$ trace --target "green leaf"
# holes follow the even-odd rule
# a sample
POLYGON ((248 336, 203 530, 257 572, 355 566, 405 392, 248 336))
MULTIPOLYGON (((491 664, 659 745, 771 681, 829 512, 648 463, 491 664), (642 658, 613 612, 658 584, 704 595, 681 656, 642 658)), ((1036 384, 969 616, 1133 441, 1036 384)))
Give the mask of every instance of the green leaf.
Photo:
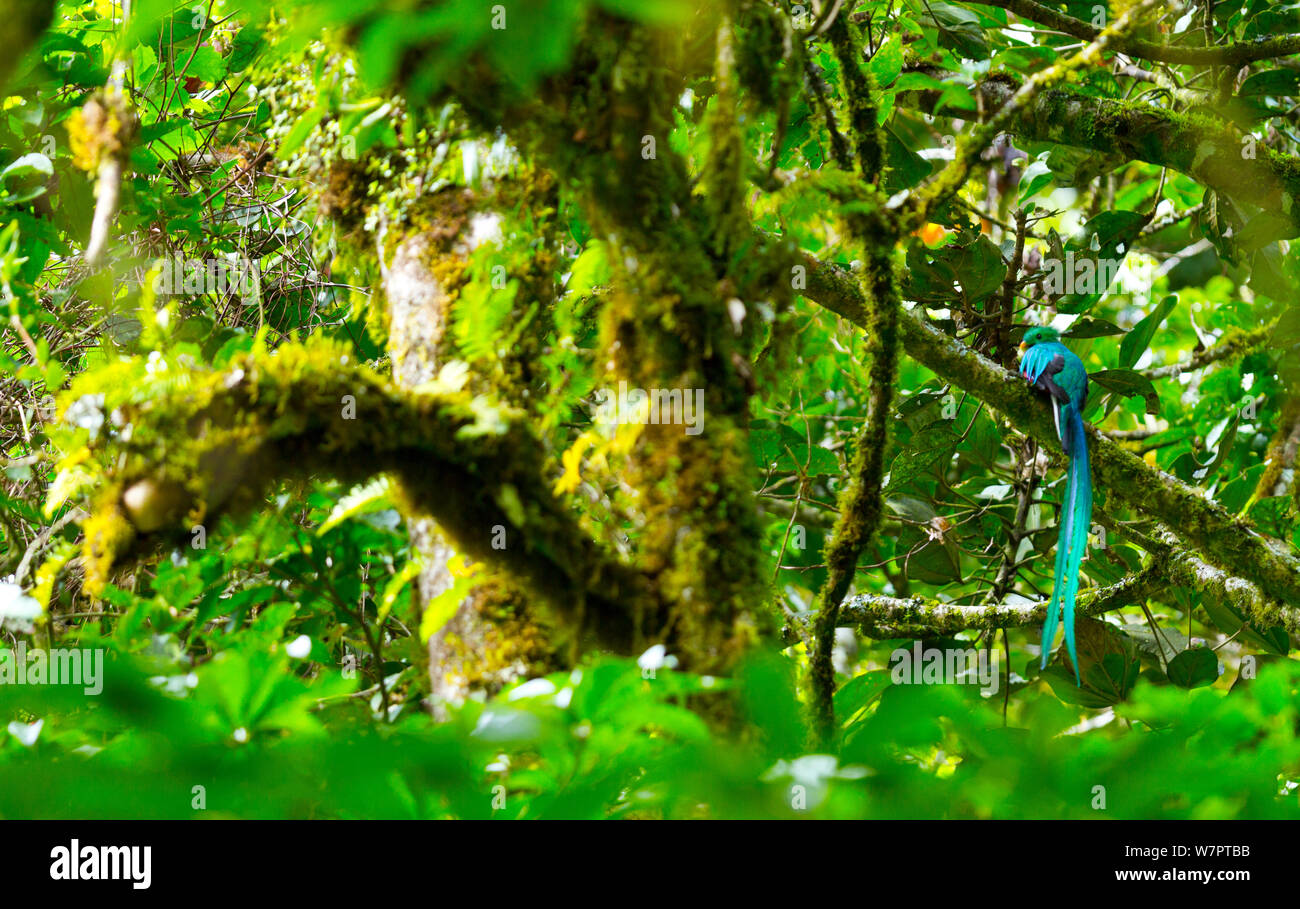
POLYGON ((1295 284, 1287 274, 1285 259, 1277 243, 1272 243, 1255 252, 1252 257, 1249 284, 1251 288, 1278 301, 1291 303, 1296 297, 1295 284))
POLYGON ((606 242, 599 240, 590 240, 572 265, 566 286, 568 292, 579 295, 590 294, 597 286, 609 283, 611 273, 608 258, 608 248, 606 242))
POLYGON ((266 46, 266 42, 263 36, 263 31, 255 25, 246 25, 238 33, 233 43, 227 62, 227 72, 233 74, 238 73, 247 68, 266 46))
POLYGON ((1135 642, 1121 630, 1108 623, 1079 615, 1076 619, 1076 640, 1082 686, 1077 686, 1073 671, 1069 670, 1065 644, 1060 645, 1057 662, 1044 675, 1058 697, 1069 702, 1093 708, 1113 705, 1127 698, 1136 683, 1140 670, 1140 660, 1135 642))
POLYGON ((875 76, 879 87, 885 88, 891 85, 900 75, 903 65, 902 40, 895 35, 884 42, 877 50, 869 63, 869 67, 875 76))
POLYGON ((1178 654, 1189 648, 1189 642, 1183 633, 1173 628, 1160 628, 1158 634, 1152 632, 1151 627, 1145 624, 1130 624, 1123 625, 1123 631, 1133 639, 1141 656, 1146 657, 1152 663, 1160 665, 1173 660, 1178 654))
POLYGON ((1044 266, 1066 292, 1057 304, 1059 311, 1067 313, 1081 313, 1091 309, 1108 289, 1142 228, 1149 221, 1148 217, 1132 211, 1121 210, 1104 212, 1088 220, 1080 237, 1071 240, 1062 252, 1053 251, 1052 260, 1044 260, 1044 266))
POLYGON ((805 437, 794 428, 784 424, 775 424, 764 421, 755 421, 750 434, 751 451, 758 467, 765 470, 770 469, 811 476, 838 475, 843 467, 835 453, 818 445, 809 446, 805 437))
POLYGON ((900 530, 897 543, 898 554, 897 561, 899 567, 909 580, 930 584, 942 585, 963 580, 960 550, 952 532, 937 532, 933 525, 922 528, 909 525, 900 530))
POLYGON ((442 629, 456 614, 461 604, 479 582, 475 576, 458 578, 449 588, 436 596, 425 605, 419 632, 421 641, 426 644, 432 636, 442 629))
POLYGON ((33 152, 22 156, 12 162, 0 172, 0 180, 5 181, 16 178, 33 176, 48 177, 53 176, 53 168, 52 163, 48 157, 40 153, 33 152))
POLYGON ((1296 521, 1292 508, 1291 496, 1269 496, 1256 501, 1249 510, 1249 518, 1260 530, 1271 536, 1285 539, 1291 537, 1296 521))
POLYGON ((917 154, 899 134, 891 121, 884 126, 887 165, 890 169, 886 176, 888 188, 894 192, 913 187, 929 176, 933 170, 933 164, 917 154))
POLYGON ((1300 29, 1300 7, 1294 4, 1270 3, 1265 5, 1262 11, 1254 15, 1247 21, 1242 37, 1247 40, 1257 40, 1295 32, 1300 29))
POLYGON ((297 120, 286 135, 276 153, 277 158, 284 160, 289 158, 306 140, 313 130, 320 122, 326 112, 321 108, 313 108, 297 120))
POLYGON ((1300 75, 1293 70, 1276 69, 1252 74, 1242 84, 1238 94, 1242 96, 1293 96, 1300 92, 1300 75))
POLYGON ((1002 436, 998 423, 989 413, 987 409, 981 409, 974 418, 967 434, 967 439, 976 458, 983 464, 992 468, 996 467, 1002 454, 1002 436))
POLYGON ((1150 379, 1131 369, 1115 369, 1089 374, 1090 381, 1103 388, 1124 397, 1141 397, 1145 400, 1147 413, 1160 414, 1160 400, 1154 385, 1150 379))
POLYGON ((925 7, 927 14, 937 28, 937 35, 940 46, 949 48, 969 59, 976 60, 984 60, 988 58, 990 50, 979 16, 971 11, 946 2, 928 2, 925 7))
POLYGON ((996 245, 984 235, 968 233, 951 245, 930 250, 917 243, 909 247, 907 255, 908 270, 904 279, 904 293, 908 298, 921 302, 950 303, 959 296, 958 290, 953 287, 953 281, 960 285, 960 295, 973 304, 985 298, 1000 287, 1006 276, 1006 266, 996 245))
POLYGON ((1290 650, 1290 640, 1287 631, 1279 626, 1265 628, 1247 621, 1243 612, 1236 607, 1216 597, 1205 597, 1198 600, 1198 605, 1204 608, 1213 623, 1221 632, 1229 637, 1235 637, 1247 645, 1273 653, 1285 655, 1290 650))
POLYGON ((185 71, 185 76, 195 78, 208 83, 216 83, 224 78, 227 71, 226 62, 213 48, 206 46, 200 46, 194 53, 193 57, 185 71))
POLYGON ((1189 689, 1211 684, 1219 678, 1219 663, 1215 652, 1205 647, 1198 647, 1182 651, 1170 661, 1167 668, 1167 676, 1172 683, 1182 688, 1189 689))
POLYGON ((1225 429, 1220 433, 1215 441, 1215 452, 1213 458, 1203 471, 1197 471, 1193 475, 1197 481, 1203 483, 1213 477, 1224 463, 1234 444, 1240 423, 1240 412, 1234 412, 1225 429))
POLYGON ((953 432, 947 421, 937 421, 909 439, 889 467, 889 480, 886 486, 886 492, 896 492, 913 480, 925 474, 936 464, 945 463, 950 459, 959 439, 953 432))
POLYGON ((356 486, 340 499, 326 519, 317 530, 317 536, 323 536, 349 518, 357 515, 395 507, 391 495, 391 484, 386 476, 381 476, 369 482, 356 486))
POLYGON ((419 576, 423 566, 422 562, 418 559, 411 559, 397 572, 388 581, 381 596, 375 624, 380 627, 391 613, 402 591, 411 581, 419 576))
POLYGON ((1125 369, 1133 367, 1148 348, 1156 332, 1161 324, 1177 305, 1177 295, 1170 295, 1162 299, 1153 312, 1138 322, 1121 341, 1119 359, 1119 365, 1125 369))
POLYGON ((833 698, 836 717, 840 719, 842 725, 847 726, 861 719, 868 707, 876 702, 887 688, 892 684, 890 669, 880 669, 866 672, 855 677, 835 691, 833 698))
POLYGON ((1282 212, 1263 211, 1252 216, 1246 224, 1237 234, 1235 238, 1237 246, 1242 252, 1253 252, 1281 240, 1288 239, 1294 235, 1294 221, 1290 215, 1282 212))
POLYGON ((1081 316, 1063 333, 1063 337, 1078 340, 1124 334, 1124 330, 1112 322, 1102 319, 1089 316, 1081 316))
POLYGON ((980 234, 975 242, 965 247, 958 246, 948 247, 953 252, 945 259, 953 270, 967 300, 972 303, 981 300, 998 289, 1006 278, 1006 266, 997 247, 987 236, 980 234))

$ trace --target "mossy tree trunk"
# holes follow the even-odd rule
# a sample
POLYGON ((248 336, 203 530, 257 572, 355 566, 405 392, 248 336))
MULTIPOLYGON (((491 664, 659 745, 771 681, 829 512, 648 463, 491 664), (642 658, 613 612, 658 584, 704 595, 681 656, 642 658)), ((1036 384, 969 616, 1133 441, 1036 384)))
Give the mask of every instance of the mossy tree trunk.
MULTIPOLYGON (((423 562, 415 584, 420 616, 435 605, 452 611, 428 637, 427 649, 431 707, 436 716, 445 716, 445 705, 459 704, 474 692, 492 694, 511 681, 544 673, 553 667, 556 649, 535 605, 500 578, 488 576, 453 604, 440 604, 439 597, 450 596, 457 580, 453 565, 459 551, 430 515, 408 514, 407 523, 412 546, 423 562)), ((392 248, 391 261, 382 265, 389 353, 395 383, 411 390, 435 381, 454 354, 450 336, 454 301, 463 282, 470 255, 483 243, 495 240, 501 220, 493 195, 454 189, 443 191, 426 200, 414 221, 392 248)), ((479 529, 493 550, 510 546, 510 533, 501 525, 485 525, 479 529)), ((381 238, 380 256, 386 255, 381 238)))

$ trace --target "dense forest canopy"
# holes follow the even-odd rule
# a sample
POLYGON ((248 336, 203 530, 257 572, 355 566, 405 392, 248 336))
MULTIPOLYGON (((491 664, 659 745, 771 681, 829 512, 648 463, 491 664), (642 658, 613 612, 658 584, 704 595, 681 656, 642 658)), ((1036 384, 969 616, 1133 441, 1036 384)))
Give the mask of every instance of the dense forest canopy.
POLYGON ((0 1, 0 542, 0 817, 1300 817, 1300 668, 1289 652, 1300 627, 1300 329, 1293 244, 1300 222, 1300 4, 1268 2, 837 0, 471 0, 163 3, 0 1), (1079 462, 1048 395, 1020 375, 1020 344, 1031 326, 1052 326, 1090 379, 1078 408, 1090 461, 1079 462), (1078 656, 1039 635, 1062 567, 1071 463, 1093 490, 1072 633, 1078 656))

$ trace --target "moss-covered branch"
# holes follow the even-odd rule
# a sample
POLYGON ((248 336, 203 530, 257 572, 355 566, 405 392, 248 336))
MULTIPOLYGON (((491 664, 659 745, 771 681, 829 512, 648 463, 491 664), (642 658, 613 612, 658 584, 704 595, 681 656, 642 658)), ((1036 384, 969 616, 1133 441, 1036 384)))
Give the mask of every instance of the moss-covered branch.
MULTIPOLYGON (((921 597, 895 597, 873 594, 860 594, 847 598, 841 609, 841 624, 854 626, 865 635, 878 639, 923 632, 927 634, 952 634, 971 630, 988 631, 1010 627, 1028 627, 1040 625, 1046 617, 1046 600, 1034 603, 975 605, 962 605, 921 597)), ((1081 592, 1077 604, 1080 614, 1094 616, 1131 606, 1148 595, 1159 579, 1159 568, 1154 564, 1110 586, 1081 592)), ((784 639, 792 644, 800 640, 796 621, 783 629, 784 639)))
MULTIPOLYGON (((1184 114, 1141 103, 1089 96, 1069 89, 1053 88, 1040 92, 1005 121, 1005 128, 1024 140, 1048 142, 1122 156, 1175 170, 1235 199, 1291 219, 1290 236, 1300 234, 1300 208, 1294 204, 1300 197, 1300 160, 1280 153, 1257 140, 1202 114, 1184 114)), ((987 108, 997 108, 1016 96, 1015 86, 999 80, 988 80, 978 86, 987 108)))
POLYGON ((398 475, 409 512, 434 517, 462 552, 504 568, 541 593, 561 617, 594 633, 608 646, 626 651, 634 644, 633 610, 646 607, 652 594, 644 578, 602 551, 550 491, 539 444, 516 414, 457 390, 412 392, 397 388, 354 360, 345 347, 322 341, 251 354, 221 372, 194 371, 115 410, 116 421, 131 429, 100 451, 105 468, 91 516, 84 525, 88 587, 99 587, 139 534, 185 530, 218 511, 252 508, 270 483, 285 478, 327 474, 356 483, 382 471, 398 475))
MULTIPOLYGON (((1266 596, 1285 602, 1300 602, 1300 562, 1281 542, 1267 538, 1192 487, 1148 464, 1089 426, 1092 467, 1096 486, 1173 527, 1209 562, 1257 585, 1266 596)), ((1003 413, 1013 425, 1046 446, 1059 448, 1051 414, 1046 404, 1035 396, 1023 380, 931 326, 917 312, 905 311, 900 316, 900 338, 907 353, 917 362, 1003 413)), ((807 296, 861 326, 868 326, 865 295, 851 274, 805 256, 808 273, 807 296)))
MULTIPOLYGON (((866 634, 876 638, 891 636, 894 630, 911 626, 924 628, 928 633, 951 634, 968 630, 989 630, 1040 625, 1046 618, 1046 602, 979 606, 958 605, 920 597, 899 598, 877 595, 858 595, 845 600, 841 617, 842 623, 855 625, 866 634)), ((1093 616, 1131 606, 1145 598, 1155 579, 1153 572, 1143 571, 1104 588, 1080 592, 1077 605, 1078 614, 1093 616)))
MULTIPOLYGON (((1176 46, 1125 36, 1112 41, 1112 49, 1131 56, 1168 63, 1239 66, 1252 62, 1300 53, 1300 35, 1277 35, 1267 39, 1206 47, 1176 46)), ((1101 30, 1086 22, 1032 0, 981 0, 981 4, 1005 9, 1024 19, 1031 20, 1052 29, 1085 41, 1093 41, 1101 30)))
POLYGON ((860 172, 868 182, 879 181, 884 163, 883 140, 878 122, 878 108, 877 93, 873 73, 862 65, 862 49, 860 39, 854 34, 847 15, 842 12, 834 17, 827 31, 845 81, 845 100, 848 107, 850 134, 860 172))
POLYGON ((1215 344, 1183 360, 1173 363, 1142 370, 1142 374, 1152 379, 1171 378, 1219 362, 1241 358, 1267 345, 1277 323, 1274 321, 1250 330, 1233 330, 1215 344))
POLYGON ((946 202, 966 181, 973 166, 998 135, 1020 119, 1023 113, 1035 107, 1035 99, 1049 86, 1070 76, 1073 71, 1086 64, 1095 63, 1102 52, 1122 37, 1131 26, 1157 0, 1141 0, 1093 37, 1088 45, 1070 57, 1036 72, 997 104, 993 115, 964 132, 957 144, 953 159, 935 179, 917 197, 909 212, 913 228, 928 220, 929 213, 946 202))
POLYGON ((1288 486, 1294 482, 1294 468, 1300 449, 1300 397, 1288 396, 1283 405, 1274 435, 1270 442, 1264 458, 1265 468, 1257 483, 1252 499, 1256 500, 1286 493, 1288 486))
POLYGON ((1280 625, 1292 633, 1300 633, 1300 611, 1267 595, 1258 586, 1243 578, 1234 576, 1188 551, 1176 533, 1169 527, 1157 526, 1153 533, 1139 539, 1140 544, 1160 560, 1164 572, 1172 583, 1194 591, 1199 595, 1231 607, 1262 629, 1280 625))
MULTIPOLYGON (((1261 628, 1281 625, 1293 633, 1300 633, 1300 611, 1266 596, 1254 583, 1221 570, 1188 550, 1170 529, 1159 525, 1151 535, 1127 532, 1154 557, 1142 570, 1111 585, 1080 592, 1077 607, 1079 614, 1093 617, 1140 604, 1172 584, 1192 590, 1236 610, 1261 628)), ((863 594, 846 598, 839 613, 840 624, 856 626, 862 633, 877 639, 917 633, 948 634, 974 630, 987 631, 1010 627, 1032 627, 1040 625, 1046 618, 1046 599, 1035 603, 968 605, 949 603, 929 598, 863 594)), ((792 644, 798 639, 796 628, 786 627, 785 638, 792 644)))
POLYGON ((892 244, 874 244, 869 255, 872 274, 873 297, 867 329, 867 342, 871 358, 870 377, 871 385, 868 419, 859 437, 848 484, 840 498, 840 513, 825 554, 828 576, 819 596, 820 609, 813 639, 812 674, 816 719, 825 734, 834 727, 833 701, 834 677, 831 655, 841 605, 853 579, 859 557, 873 539, 879 527, 883 510, 883 479, 898 355, 898 320, 901 307, 891 258, 892 244))
MULTIPOLYGON (((832 652, 841 603, 851 586, 860 556, 878 531, 883 511, 883 479, 898 359, 898 321, 901 302, 892 258, 898 237, 897 228, 878 199, 872 211, 849 217, 850 226, 864 246, 871 286, 867 340, 870 385, 868 418, 859 437, 849 479, 839 499, 839 515, 825 553, 828 575, 819 596, 819 611, 814 631, 811 669, 813 718, 824 740, 828 740, 835 727, 833 700, 835 687, 832 652)), ((847 25, 846 17, 839 15, 829 31, 845 76, 851 128, 860 174, 867 183, 878 180, 883 162, 883 137, 877 121, 876 89, 871 74, 860 66, 860 50, 847 25)))

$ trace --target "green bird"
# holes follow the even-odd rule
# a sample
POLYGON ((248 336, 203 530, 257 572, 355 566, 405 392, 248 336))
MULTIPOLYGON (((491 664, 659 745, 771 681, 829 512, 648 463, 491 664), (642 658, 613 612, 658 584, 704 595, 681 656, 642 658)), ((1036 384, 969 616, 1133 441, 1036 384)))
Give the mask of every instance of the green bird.
POLYGON ((1046 668, 1055 639, 1058 622, 1063 623, 1065 640, 1077 683, 1081 685, 1075 640, 1074 613, 1082 559, 1086 548, 1091 519, 1092 489, 1086 434, 1081 414, 1087 400, 1088 376, 1081 359, 1062 344, 1057 329, 1037 325, 1026 332, 1021 345, 1020 373, 1038 390, 1048 395, 1052 405, 1057 434, 1070 461, 1058 536, 1054 585, 1042 634, 1042 668, 1046 668))

